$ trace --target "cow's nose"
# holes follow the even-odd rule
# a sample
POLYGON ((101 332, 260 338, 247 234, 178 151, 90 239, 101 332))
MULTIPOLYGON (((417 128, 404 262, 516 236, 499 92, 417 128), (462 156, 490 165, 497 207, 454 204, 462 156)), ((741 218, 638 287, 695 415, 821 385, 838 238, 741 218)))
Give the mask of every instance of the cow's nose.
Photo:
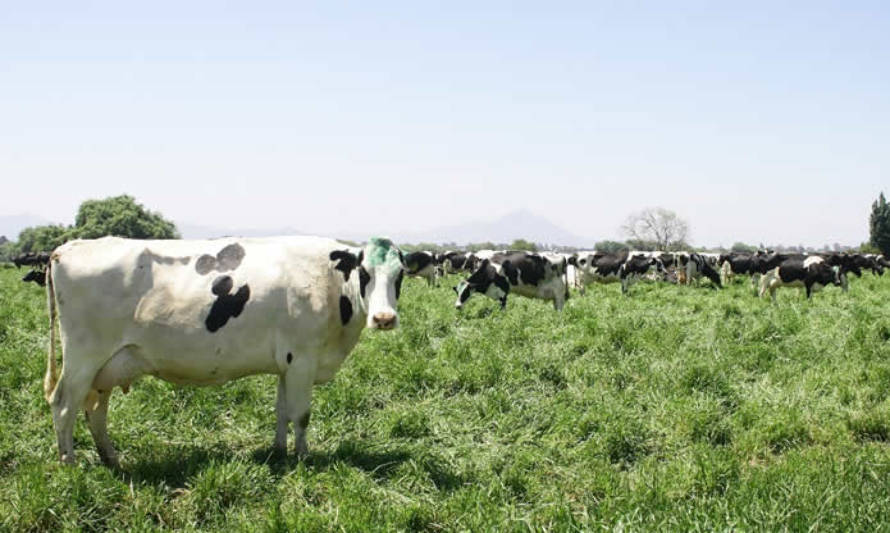
POLYGON ((385 330, 394 328, 396 324, 396 314, 389 312, 378 312, 373 317, 373 323, 376 328, 385 330))

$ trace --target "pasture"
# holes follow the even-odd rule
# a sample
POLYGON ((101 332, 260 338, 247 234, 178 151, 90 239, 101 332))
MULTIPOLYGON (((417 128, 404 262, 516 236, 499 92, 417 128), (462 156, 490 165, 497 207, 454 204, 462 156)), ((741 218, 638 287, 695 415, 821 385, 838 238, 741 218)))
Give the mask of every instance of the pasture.
POLYGON ((422 280, 406 279, 400 303, 401 328, 391 332, 363 331, 361 342, 331 383, 315 388, 309 436, 310 457, 305 461, 271 458, 276 378, 269 376, 250 377, 219 388, 178 387, 147 377, 124 396, 118 389, 111 401, 109 430, 121 455, 122 471, 103 468, 81 416, 76 428, 77 467, 59 465, 49 409, 42 396, 48 333, 44 289, 18 281, 23 272, 0 268, 0 529, 33 531, 170 529, 306 531, 479 530, 593 530, 601 527, 634 530, 888 530, 890 520, 890 276, 854 278, 847 294, 832 286, 805 300, 802 290, 781 289, 776 305, 756 298, 746 278, 723 290, 638 282, 624 298, 617 285, 593 286, 583 298, 574 293, 561 314, 548 303, 511 296, 506 313, 486 297, 474 296, 459 315, 453 308, 455 275, 430 290, 422 280))

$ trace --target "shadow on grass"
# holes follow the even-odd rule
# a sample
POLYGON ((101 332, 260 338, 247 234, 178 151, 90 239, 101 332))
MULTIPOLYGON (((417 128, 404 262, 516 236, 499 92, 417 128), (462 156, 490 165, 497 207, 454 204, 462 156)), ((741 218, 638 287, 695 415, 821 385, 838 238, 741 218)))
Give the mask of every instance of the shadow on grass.
MULTIPOLYGON (((395 448, 377 451, 368 448, 367 444, 349 440, 341 442, 333 451, 317 450, 302 460, 291 454, 277 454, 273 447, 264 447, 253 451, 251 455, 253 462, 267 466, 276 478, 290 473, 302 463, 308 470, 316 472, 326 471, 337 465, 343 465, 363 471, 378 480, 389 480, 403 464, 411 462, 424 472, 439 490, 452 491, 471 481, 466 475, 455 471, 454 467, 441 458, 421 451, 414 451, 404 448, 395 448)), ((125 465, 119 472, 127 482, 151 485, 163 484, 173 489, 185 488, 189 480, 211 465, 245 459, 223 443, 206 447, 192 446, 172 446, 159 451, 153 458, 125 465)))
POLYGON ((167 446, 154 458, 124 465, 119 471, 127 481, 142 484, 155 484, 162 483, 172 488, 184 488, 188 480, 211 464, 226 462, 236 459, 236 455, 232 449, 222 445, 216 445, 211 447, 183 446, 167 446))
POLYGON ((281 475, 295 469, 301 462, 311 471, 324 471, 338 464, 343 464, 366 472, 379 479, 388 478, 399 465, 412 458, 412 454, 408 451, 403 449, 393 449, 382 451, 371 451, 364 445, 351 440, 341 442, 335 450, 331 451, 319 450, 310 452, 309 456, 301 460, 290 453, 286 455, 277 453, 274 448, 268 447, 257 450, 253 453, 253 460, 259 463, 267 464, 275 475, 281 475))

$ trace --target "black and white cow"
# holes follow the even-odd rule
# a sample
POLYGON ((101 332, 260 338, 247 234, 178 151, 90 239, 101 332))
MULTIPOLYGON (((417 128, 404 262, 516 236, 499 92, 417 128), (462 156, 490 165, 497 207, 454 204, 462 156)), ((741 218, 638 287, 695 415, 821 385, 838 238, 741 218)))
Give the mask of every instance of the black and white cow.
POLYGON ((681 267, 685 272, 685 284, 688 285, 703 276, 710 280, 714 287, 718 288, 722 288, 720 276, 711 264, 710 260, 701 254, 694 252, 690 253, 684 253, 678 254, 681 267))
POLYGON ((762 299, 769 290, 772 301, 776 299, 775 291, 780 287, 789 286, 805 287, 807 300, 811 297, 812 292, 830 284, 841 286, 839 270, 834 268, 826 262, 824 258, 816 255, 808 256, 797 255, 784 259, 779 265, 765 273, 761 278, 759 295, 762 299))
POLYGON ((109 398, 115 386, 125 390, 144 374, 181 384, 212 385, 255 374, 278 375, 277 422, 274 444, 279 451, 286 450, 288 426, 293 423, 296 454, 307 454, 306 436, 313 384, 329 382, 358 341, 362 328, 389 330, 398 326, 397 304, 404 268, 402 253, 390 240, 375 238, 361 249, 349 248, 334 240, 315 237, 235 238, 197 241, 181 240, 133 240, 110 237, 94 240, 74 240, 54 250, 46 275, 51 335, 44 389, 52 414, 62 462, 74 462, 73 432, 76 413, 83 408, 101 458, 108 464, 117 464, 117 454, 107 434, 106 419, 109 398), (57 315, 62 343, 62 373, 57 372, 54 348, 55 324, 57 315))
POLYGON ((752 277, 752 284, 756 282, 755 278, 759 273, 756 268, 757 263, 757 259, 754 255, 745 253, 731 252, 733 253, 723 254, 719 256, 718 261, 720 268, 721 283, 726 284, 731 283, 735 275, 748 275, 752 277))
POLYGON ((615 253, 596 252, 592 253, 583 253, 569 259, 570 263, 576 268, 575 281, 576 286, 583 296, 586 291, 586 286, 595 283, 608 283, 620 281, 622 292, 626 294, 631 283, 646 274, 653 267, 660 273, 665 273, 665 268, 660 258, 641 252, 635 253, 621 252, 615 253))
POLYGON ((469 253, 449 251, 442 254, 439 258, 444 274, 451 274, 461 272, 473 272, 477 267, 479 262, 474 254, 469 253))
POLYGON ((429 286, 437 285, 438 275, 438 266, 436 262, 436 258, 433 253, 424 251, 416 251, 404 255, 405 265, 405 274, 409 276, 422 278, 426 279, 429 286))
POLYGON ((454 306, 459 310, 475 291, 500 302, 502 310, 506 307, 507 297, 511 292, 528 297, 552 300, 555 310, 561 310, 569 296, 566 278, 566 259, 554 260, 535 253, 519 251, 509 251, 495 254, 489 259, 483 259, 478 268, 466 279, 453 288, 458 295, 454 306))
POLYGON ((50 259, 50 254, 46 252, 29 252, 15 256, 12 261, 17 268, 23 266, 27 266, 36 267, 41 269, 45 268, 50 259))

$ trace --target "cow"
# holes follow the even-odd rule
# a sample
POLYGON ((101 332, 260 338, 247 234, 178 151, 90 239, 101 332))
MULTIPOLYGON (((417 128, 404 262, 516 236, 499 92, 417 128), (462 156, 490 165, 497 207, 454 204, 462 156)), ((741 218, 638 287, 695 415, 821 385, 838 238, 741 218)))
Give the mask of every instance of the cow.
POLYGON ((756 283, 755 277, 758 273, 757 268, 758 257, 750 254, 733 252, 726 254, 721 254, 718 259, 720 266, 721 281, 724 285, 732 282, 735 275, 748 275, 752 276, 752 284, 756 283))
POLYGON ((405 273, 408 276, 424 278, 431 287, 438 284, 438 266, 436 263, 436 257, 432 252, 418 251, 404 254, 406 268, 405 273))
POLYGON ((654 266, 659 273, 665 273, 664 265, 660 259, 652 256, 645 252, 631 254, 627 252, 608 253, 602 252, 583 253, 569 259, 570 263, 575 267, 576 271, 575 277, 576 285, 582 295, 586 293, 586 286, 595 283, 607 283, 620 281, 622 293, 626 294, 631 283, 637 278, 645 274, 654 266))
POLYGON ((42 287, 45 286, 45 282, 46 274, 45 270, 36 269, 32 269, 24 276, 21 279, 22 282, 32 282, 42 287))
POLYGON ((304 237, 228 238, 213 240, 132 240, 113 237, 68 242, 54 251, 47 272, 47 294, 51 331, 44 391, 51 408, 61 462, 74 463, 73 432, 77 410, 83 408, 101 459, 108 465, 117 465, 117 454, 107 434, 106 420, 109 398, 115 386, 125 391, 144 374, 181 384, 214 385, 257 373, 278 375, 274 450, 286 451, 288 427, 293 424, 295 453, 302 458, 308 453, 306 438, 313 384, 329 382, 358 341, 363 327, 388 331, 398 326, 397 304, 405 265, 401 251, 389 239, 373 238, 362 248, 351 248, 329 238, 304 237), (62 339, 62 372, 57 371, 54 344, 56 317, 62 339))
POLYGON ((481 293, 500 302, 502 310, 506 308, 507 298, 511 292, 528 297, 552 300, 555 309, 560 312, 569 296, 566 275, 567 260, 554 260, 535 253, 520 251, 507 251, 493 254, 490 259, 484 259, 475 271, 466 279, 453 288, 457 295, 455 306, 459 311, 474 292, 481 293))
POLYGON ((20 254, 13 258, 13 262, 16 267, 19 268, 23 266, 29 266, 33 267, 44 268, 49 261, 50 257, 50 254, 46 252, 25 252, 27 253, 20 254))
POLYGON ((779 265, 765 273, 760 280, 759 296, 763 298, 768 290, 774 302, 776 298, 775 292, 777 288, 785 286, 805 286, 807 299, 811 298, 812 292, 830 284, 841 286, 840 271, 831 267, 825 259, 817 255, 809 256, 796 255, 783 260, 779 265))
POLYGON ((442 268, 444 274, 448 274, 457 273, 462 271, 473 272, 478 265, 477 257, 471 253, 449 251, 442 254, 439 258, 442 268))
POLYGON ((712 287, 722 288, 720 276, 711 264, 709 259, 698 253, 683 253, 679 254, 680 265, 685 273, 685 276, 682 281, 687 285, 703 276, 709 279, 713 283, 712 287))

